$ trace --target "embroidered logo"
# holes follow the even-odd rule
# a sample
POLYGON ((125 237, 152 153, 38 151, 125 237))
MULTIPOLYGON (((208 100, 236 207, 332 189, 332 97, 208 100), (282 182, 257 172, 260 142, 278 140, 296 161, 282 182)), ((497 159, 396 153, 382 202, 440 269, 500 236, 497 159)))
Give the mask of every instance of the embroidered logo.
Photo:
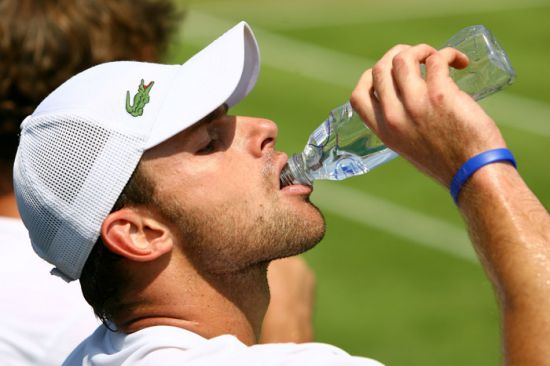
POLYGON ((142 78, 139 86, 138 91, 133 98, 133 105, 130 104, 130 93, 131 92, 127 91, 126 96, 126 109, 129 114, 135 117, 143 115, 143 110, 145 106, 150 100, 149 93, 155 81, 151 81, 148 85, 144 85, 144 81, 142 78))

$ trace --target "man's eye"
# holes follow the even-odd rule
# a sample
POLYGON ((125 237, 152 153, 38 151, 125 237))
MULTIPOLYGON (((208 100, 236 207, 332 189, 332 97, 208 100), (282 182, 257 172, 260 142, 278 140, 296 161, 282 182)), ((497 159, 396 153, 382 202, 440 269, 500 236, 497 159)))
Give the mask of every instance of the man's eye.
POLYGON ((215 139, 211 139, 207 145, 202 148, 198 151, 198 154, 207 154, 212 152, 215 151, 216 145, 216 141, 215 139))

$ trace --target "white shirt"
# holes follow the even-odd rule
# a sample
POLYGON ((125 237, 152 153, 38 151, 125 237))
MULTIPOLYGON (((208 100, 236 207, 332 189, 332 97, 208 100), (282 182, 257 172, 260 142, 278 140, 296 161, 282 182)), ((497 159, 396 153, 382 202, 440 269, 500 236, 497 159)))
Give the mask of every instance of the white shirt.
POLYGON ((288 343, 247 346, 231 335, 222 335, 209 340, 187 330, 170 326, 153 326, 128 335, 122 333, 109 331, 106 327, 100 326, 89 338, 79 345, 63 365, 68 366, 125 366, 135 365, 140 366, 168 366, 172 365, 185 366, 282 366, 314 365, 319 366, 383 366, 379 362, 366 358, 351 356, 339 348, 327 344, 315 343, 296 344, 288 343))
POLYGON ((20 220, 0 216, 0 363, 6 366, 35 365, 60 365, 75 347, 95 330, 100 323, 95 317, 91 308, 84 300, 78 282, 67 283, 49 273, 52 266, 37 256, 33 251, 26 229, 20 220))

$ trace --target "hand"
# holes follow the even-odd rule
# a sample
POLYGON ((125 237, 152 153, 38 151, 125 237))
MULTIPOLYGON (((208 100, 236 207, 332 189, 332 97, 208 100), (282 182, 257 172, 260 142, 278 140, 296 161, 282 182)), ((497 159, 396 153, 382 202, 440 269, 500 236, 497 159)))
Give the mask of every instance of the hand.
POLYGON ((408 46, 400 45, 390 49, 375 66, 364 73, 351 96, 351 104, 368 126, 389 147, 411 162, 415 166, 447 187, 460 166, 472 156, 487 150, 506 146, 504 140, 494 122, 470 96, 460 90, 449 75, 449 67, 464 68, 468 63, 467 56, 454 49, 448 48, 438 51, 427 45, 408 46), (420 63, 426 65, 426 76, 424 80, 420 72, 420 63))
POLYGON ((312 311, 314 303, 315 277, 313 272, 302 258, 296 256, 274 261, 268 267, 268 280, 271 296, 270 304, 264 319, 260 340, 261 343, 272 343, 293 342, 297 343, 313 341, 312 311))

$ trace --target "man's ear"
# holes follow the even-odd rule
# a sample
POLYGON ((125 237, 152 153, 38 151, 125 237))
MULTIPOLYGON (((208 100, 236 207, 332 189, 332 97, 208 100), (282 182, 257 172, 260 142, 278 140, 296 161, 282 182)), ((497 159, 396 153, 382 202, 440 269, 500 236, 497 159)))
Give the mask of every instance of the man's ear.
POLYGON ((113 252, 133 261, 145 262, 154 260, 172 250, 172 236, 167 226, 160 221, 146 209, 129 207, 114 212, 108 215, 104 221, 101 228, 101 233, 104 244, 113 252))

